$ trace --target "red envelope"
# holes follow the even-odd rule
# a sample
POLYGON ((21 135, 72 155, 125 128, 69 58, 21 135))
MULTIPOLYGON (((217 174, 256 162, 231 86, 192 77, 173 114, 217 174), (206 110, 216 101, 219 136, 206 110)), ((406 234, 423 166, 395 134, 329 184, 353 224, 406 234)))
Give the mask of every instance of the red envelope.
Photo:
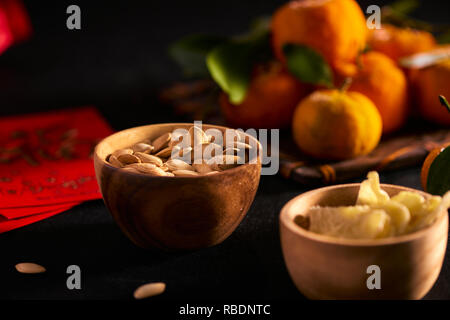
POLYGON ((17 228, 22 227, 41 220, 48 218, 64 211, 68 210, 74 206, 74 204, 65 206, 65 208, 61 208, 57 210, 50 211, 40 214, 18 219, 14 219, 8 220, 5 218, 0 217, 0 233, 6 232, 17 228))
POLYGON ((42 206, 84 201, 101 197, 96 180, 91 156, 94 148, 98 141, 112 133, 111 129, 94 107, 76 109, 22 116, 5 117, 0 119, 0 209, 11 208, 21 208, 29 206, 42 206))
POLYGON ((8 208, 0 209, 0 215, 8 219, 15 219, 33 215, 45 213, 62 209, 66 210, 67 206, 74 206, 80 204, 80 202, 72 202, 74 203, 60 204, 45 206, 26 207, 14 208, 8 208))

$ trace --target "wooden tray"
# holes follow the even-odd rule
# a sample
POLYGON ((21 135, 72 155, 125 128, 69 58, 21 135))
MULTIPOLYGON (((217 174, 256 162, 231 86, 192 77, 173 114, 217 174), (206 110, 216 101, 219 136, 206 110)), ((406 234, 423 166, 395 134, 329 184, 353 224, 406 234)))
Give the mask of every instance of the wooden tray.
MULTIPOLYGON (((280 173, 283 177, 297 181, 304 184, 319 185, 338 183, 365 176, 368 171, 375 170, 379 172, 417 166, 421 165, 430 150, 442 144, 450 141, 450 130, 442 128, 434 128, 424 124, 420 121, 412 122, 401 132, 395 135, 384 138, 376 149, 369 155, 338 162, 322 162, 309 158, 298 150, 291 138, 290 132, 282 130, 280 140, 280 173)), ((173 107, 174 113, 191 121, 196 120, 201 120, 206 123, 227 125, 221 116, 217 101, 219 90, 211 80, 199 80, 190 82, 178 83, 161 91, 160 96, 161 101, 173 107)))

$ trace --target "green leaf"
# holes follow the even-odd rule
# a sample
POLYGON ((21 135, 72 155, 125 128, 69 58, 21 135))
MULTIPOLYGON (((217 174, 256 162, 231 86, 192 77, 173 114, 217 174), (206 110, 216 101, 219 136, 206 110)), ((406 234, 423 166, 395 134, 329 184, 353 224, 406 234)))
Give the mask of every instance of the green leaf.
POLYGON ((432 194, 441 196, 445 194, 450 188, 450 147, 447 147, 437 156, 430 166, 427 181, 427 191, 432 194))
POLYGON ((399 27, 404 27, 417 29, 431 32, 435 29, 434 25, 422 20, 417 19, 410 16, 410 14, 414 11, 420 6, 420 2, 417 0, 398 0, 391 4, 387 5, 382 8, 382 23, 392 24, 399 27))
POLYGON ((418 8, 420 4, 418 0, 399 0, 389 4, 389 8, 399 14, 406 15, 410 14, 411 13, 418 8))
POLYGON ((323 57, 318 53, 312 49, 306 46, 294 44, 287 44, 283 46, 283 51, 287 60, 287 66, 289 71, 300 80, 303 82, 318 85, 324 85, 331 88, 333 85, 332 81, 333 75, 330 67, 323 57))
POLYGON ((252 57, 254 47, 251 43, 241 42, 230 42, 219 46, 210 52, 207 56, 206 63, 212 77, 222 89, 225 92, 229 95, 230 102, 234 104, 240 104, 245 98, 248 87, 249 86, 251 73, 254 61, 252 57))
POLYGON ((235 40, 240 41, 257 41, 266 36, 269 35, 270 29, 271 17, 269 16, 262 16, 253 20, 250 24, 249 30, 248 31, 244 33, 234 37, 235 40))
POLYGON ((169 47, 169 52, 182 68, 187 75, 192 76, 211 76, 216 82, 229 96, 230 101, 235 104, 239 104, 244 100, 250 81, 251 72, 255 63, 273 58, 273 55, 270 44, 270 17, 259 17, 251 25, 248 31, 240 35, 229 38, 215 36, 201 35, 194 35, 188 36, 176 42, 169 47))
POLYGON ((450 30, 447 30, 442 32, 437 36, 437 40, 439 44, 449 44, 450 42, 450 30))
POLYGON ((273 58, 270 42, 270 36, 267 21, 261 20, 255 23, 249 32, 243 35, 234 38, 234 39, 215 48, 207 55, 206 62, 210 74, 223 91, 228 94, 230 102, 234 104, 240 104, 245 98, 251 79, 251 73, 253 68, 256 63, 266 61, 273 58))
POLYGON ((209 76, 205 61, 207 54, 214 48, 228 40, 226 37, 196 34, 187 36, 173 43, 169 48, 169 53, 172 57, 181 67, 186 76, 209 76))
POLYGON ((440 95, 439 98, 441 104, 445 107, 446 107, 449 112, 450 112, 450 107, 449 103, 444 96, 440 95))

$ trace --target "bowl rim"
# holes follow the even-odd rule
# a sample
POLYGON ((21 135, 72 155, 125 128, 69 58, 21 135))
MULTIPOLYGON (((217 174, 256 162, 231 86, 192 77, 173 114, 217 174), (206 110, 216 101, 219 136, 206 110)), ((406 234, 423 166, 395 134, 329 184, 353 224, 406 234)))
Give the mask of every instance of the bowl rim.
MULTIPOLYGON (((409 234, 381 239, 359 239, 339 238, 315 233, 298 226, 289 215, 289 209, 298 200, 306 196, 326 190, 344 188, 359 187, 362 183, 351 183, 349 184, 342 184, 324 187, 308 191, 297 196, 287 202, 280 211, 279 217, 280 229, 283 224, 291 232, 297 235, 312 241, 328 244, 348 246, 360 246, 364 247, 383 246, 403 243, 412 241, 421 238, 437 227, 441 220, 448 219, 448 214, 443 214, 434 222, 430 225, 424 228, 409 234)), ((380 184, 381 187, 385 186, 403 191, 409 191, 416 192, 424 196, 429 197, 432 195, 423 191, 398 185, 388 184, 380 184)))
MULTIPOLYGON (((160 126, 183 125, 194 125, 193 123, 185 122, 172 122, 168 123, 157 123, 133 127, 118 131, 111 134, 101 140, 97 144, 94 149, 94 159, 98 159, 102 164, 113 170, 124 174, 128 174, 134 176, 145 177, 153 179, 191 179, 210 178, 219 176, 241 170, 245 167, 252 165, 261 165, 261 153, 259 155, 260 160, 256 163, 245 163, 233 168, 217 172, 217 173, 208 175, 206 174, 195 176, 156 176, 148 175, 141 173, 132 172, 124 170, 119 170, 122 169, 111 165, 108 161, 99 156, 99 150, 102 144, 108 139, 115 135, 126 132, 153 126, 160 126)), ((216 128, 238 130, 233 128, 218 125, 203 123, 202 122, 202 126, 206 126, 216 128)), ((260 153, 263 150, 261 144, 258 139, 244 132, 247 135, 256 140, 260 153)))

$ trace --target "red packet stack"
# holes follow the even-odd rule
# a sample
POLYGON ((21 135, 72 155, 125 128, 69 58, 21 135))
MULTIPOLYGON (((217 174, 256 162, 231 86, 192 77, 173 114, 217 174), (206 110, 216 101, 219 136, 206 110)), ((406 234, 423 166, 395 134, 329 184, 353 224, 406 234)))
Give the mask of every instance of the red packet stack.
POLYGON ((96 180, 91 156, 95 145, 103 138, 111 134, 112 130, 100 115, 94 107, 83 108, 31 115, 0 118, 0 233, 33 223, 69 209, 74 206, 86 200, 102 198, 96 180))

